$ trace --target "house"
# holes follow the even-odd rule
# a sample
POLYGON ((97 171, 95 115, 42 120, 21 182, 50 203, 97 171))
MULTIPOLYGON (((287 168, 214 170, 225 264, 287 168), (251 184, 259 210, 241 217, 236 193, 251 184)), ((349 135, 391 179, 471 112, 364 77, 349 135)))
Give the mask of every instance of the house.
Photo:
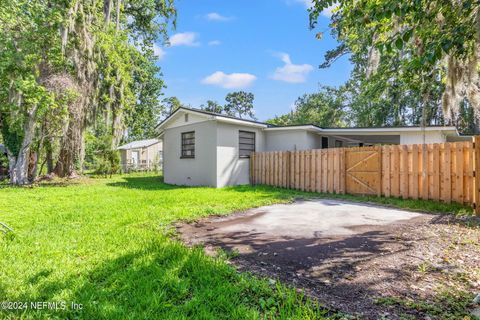
POLYGON ((117 149, 120 150, 121 158, 122 171, 137 170, 150 170, 162 167, 163 158, 162 149, 162 141, 157 139, 144 140, 134 141, 118 147, 117 149))
POLYGON ((162 122, 156 128, 163 143, 164 150, 163 167, 165 183, 180 185, 201 185, 219 187, 249 183, 249 159, 251 151, 277 151, 300 150, 355 146, 363 146, 377 144, 400 144, 439 143, 449 141, 460 141, 467 138, 459 135, 455 127, 436 126, 423 128, 419 127, 346 128, 321 128, 312 124, 287 126, 276 126, 261 122, 237 118, 196 109, 181 107, 162 122))

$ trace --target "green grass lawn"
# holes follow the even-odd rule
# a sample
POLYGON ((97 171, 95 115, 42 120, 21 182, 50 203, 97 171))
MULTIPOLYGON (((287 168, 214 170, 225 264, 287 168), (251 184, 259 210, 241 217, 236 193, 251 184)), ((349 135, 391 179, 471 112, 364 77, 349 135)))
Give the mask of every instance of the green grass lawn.
MULTIPOLYGON (((30 188, 19 188, 0 186, 0 220, 15 230, 13 238, 0 235, 0 301, 21 302, 66 302, 65 310, 32 310, 30 303, 27 310, 19 311, 0 310, 0 318, 143 319, 208 319, 217 318, 240 319, 276 318, 305 319, 324 319, 323 309, 294 290, 247 274, 239 274, 222 258, 207 257, 201 248, 190 249, 168 236, 171 223, 182 219, 189 220, 214 214, 225 214, 258 206, 291 201, 294 197, 317 195, 261 186, 257 187, 242 186, 221 189, 176 187, 164 184, 159 176, 133 174, 111 178, 85 179, 66 185, 52 183, 30 188), (82 304, 82 310, 72 310, 71 303, 82 304)), ((465 207, 418 201, 401 201, 397 199, 373 198, 361 199, 418 210, 433 211, 464 212, 465 207)), ((358 201, 358 196, 330 196, 358 201)))
POLYGON ((0 236, 0 301, 21 302, 66 302, 66 310, 47 310, 33 311, 29 303, 27 311, 0 311, 0 318, 145 319, 206 319, 219 318, 238 319, 279 318, 323 319, 324 310, 293 290, 246 274, 239 274, 221 258, 206 257, 201 248, 189 249, 166 235, 169 224, 180 219, 193 219, 213 214, 224 214, 257 206, 289 201, 300 194, 264 187, 238 187, 221 189, 176 187, 164 184, 159 177, 151 175, 130 175, 103 179, 86 179, 70 185, 44 185, 31 188, 0 187, 0 220, 15 230, 14 238, 0 236), (82 305, 82 310, 72 310, 71 302, 82 305))

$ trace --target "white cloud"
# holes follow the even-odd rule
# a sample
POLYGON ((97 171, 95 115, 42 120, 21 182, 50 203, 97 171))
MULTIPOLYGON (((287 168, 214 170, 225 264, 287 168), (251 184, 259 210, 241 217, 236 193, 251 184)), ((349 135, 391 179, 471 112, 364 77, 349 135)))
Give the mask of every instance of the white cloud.
POLYGON ((205 15, 205 18, 210 21, 218 21, 220 22, 229 21, 233 19, 233 17, 230 17, 224 16, 220 14, 215 12, 212 12, 205 15))
POLYGON ((248 73, 236 73, 226 74, 222 71, 218 71, 204 78, 201 82, 204 84, 214 85, 229 89, 233 89, 244 88, 250 86, 256 80, 256 76, 248 73))
POLYGON ((294 64, 292 63, 289 55, 285 53, 279 53, 278 55, 285 65, 277 68, 271 78, 275 80, 287 82, 292 83, 301 83, 305 82, 308 75, 313 69, 313 66, 308 64, 294 64))
POLYGON ((153 51, 156 56, 157 56, 159 60, 163 59, 166 53, 164 49, 155 43, 153 45, 153 51))
POLYGON ((313 3, 313 1, 311 0, 295 0, 295 2, 300 3, 301 3, 307 8, 308 8, 312 7, 313 3))
POLYGON ((198 41, 198 34, 193 32, 185 32, 183 33, 178 33, 171 36, 169 42, 170 42, 170 46, 199 46, 200 44, 198 41))
MULTIPOLYGON (((335 3, 330 6, 324 9, 321 14, 326 17, 330 18, 332 16, 333 12, 333 11, 337 6, 339 4, 335 3)), ((295 0, 295 2, 303 4, 307 9, 311 8, 313 5, 313 1, 311 0, 295 0)))
POLYGON ((326 8, 322 11, 322 15, 329 18, 333 15, 333 11, 336 9, 337 5, 338 4, 332 4, 332 5, 326 8))
POLYGON ((211 40, 213 41, 209 41, 208 44, 208 45, 212 46, 216 46, 221 44, 221 41, 217 40, 211 40))

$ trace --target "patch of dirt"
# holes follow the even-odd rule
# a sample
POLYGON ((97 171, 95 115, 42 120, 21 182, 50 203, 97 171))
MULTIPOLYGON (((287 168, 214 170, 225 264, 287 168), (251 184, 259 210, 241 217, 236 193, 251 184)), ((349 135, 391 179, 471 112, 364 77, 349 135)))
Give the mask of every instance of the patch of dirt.
MULTIPOLYGON (((190 245, 204 245, 208 253, 215 254, 217 248, 238 253, 230 260, 241 271, 249 271, 261 276, 280 280, 285 283, 304 289, 306 293, 328 307, 364 319, 399 319, 408 318, 433 319, 436 315, 428 316, 422 308, 408 306, 408 302, 434 301, 439 293, 446 289, 475 294, 480 292, 480 229, 478 219, 426 215, 381 226, 366 225, 351 227, 354 234, 338 236, 320 236, 316 238, 295 238, 280 236, 270 236, 253 230, 249 232, 224 232, 225 227, 235 223, 248 223, 253 217, 251 211, 224 217, 214 217, 191 223, 183 223, 176 226, 183 241, 190 245), (383 299, 389 302, 392 297, 406 303, 378 303, 383 299), (475 226, 467 225, 473 222, 475 226)), ((264 213, 256 211, 257 216, 264 213)))

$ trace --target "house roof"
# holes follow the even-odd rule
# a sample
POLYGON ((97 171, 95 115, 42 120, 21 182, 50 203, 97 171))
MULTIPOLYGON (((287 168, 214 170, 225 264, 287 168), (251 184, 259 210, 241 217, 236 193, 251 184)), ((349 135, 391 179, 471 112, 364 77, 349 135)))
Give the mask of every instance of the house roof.
POLYGON ((117 149, 120 150, 135 149, 139 148, 143 148, 148 147, 157 143, 161 141, 157 139, 148 139, 146 140, 140 140, 131 142, 118 147, 117 149))
POLYGON ((216 113, 203 110, 199 109, 183 107, 179 107, 179 108, 156 126, 156 129, 160 129, 166 125, 174 116, 180 112, 185 112, 194 113, 206 116, 210 116, 213 119, 222 121, 247 125, 258 126, 266 128, 266 127, 275 126, 273 125, 262 122, 257 121, 248 119, 244 119, 223 114, 216 113))
POLYGON ((269 131, 300 130, 305 130, 319 133, 332 134, 343 134, 347 135, 354 134, 398 134, 402 132, 421 132, 422 130, 429 131, 441 131, 445 133, 450 134, 459 135, 456 127, 452 126, 429 126, 424 128, 417 126, 386 127, 356 127, 334 128, 324 128, 311 124, 305 125, 291 125, 274 127, 270 127, 264 130, 269 131))
POLYGON ((329 128, 323 128, 313 124, 305 124, 278 126, 253 120, 239 118, 194 108, 180 107, 174 112, 155 127, 159 130, 166 125, 174 116, 180 112, 190 112, 209 116, 213 119, 228 122, 232 122, 240 124, 258 126, 263 127, 265 131, 299 130, 305 130, 318 133, 339 134, 398 134, 401 132, 420 132, 424 130, 427 131, 441 131, 447 134, 459 135, 459 134, 455 126, 429 126, 425 127, 415 126, 402 126, 380 127, 351 127, 337 128, 333 127, 329 128))

